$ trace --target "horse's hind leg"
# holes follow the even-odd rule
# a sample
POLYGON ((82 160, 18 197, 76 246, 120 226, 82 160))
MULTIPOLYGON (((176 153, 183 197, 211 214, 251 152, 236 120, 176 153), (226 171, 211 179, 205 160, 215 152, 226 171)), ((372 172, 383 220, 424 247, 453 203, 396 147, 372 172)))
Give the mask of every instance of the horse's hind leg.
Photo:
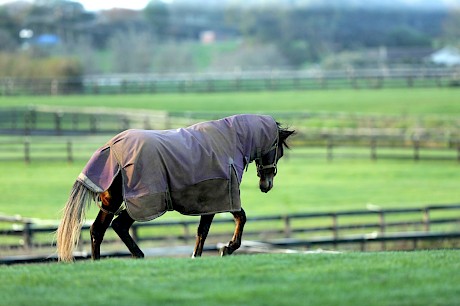
POLYGON ((114 230, 125 244, 131 253, 133 257, 138 258, 143 258, 144 256, 143 252, 140 249, 129 233, 129 229, 134 222, 134 221, 129 215, 125 209, 120 214, 112 223, 112 227, 114 230))
POLYGON ((101 201, 102 208, 99 212, 95 220, 90 229, 92 252, 92 259, 96 260, 100 258, 100 246, 103 240, 104 235, 112 220, 114 216, 113 213, 108 213, 117 211, 121 205, 123 201, 121 179, 120 173, 114 180, 112 184, 108 190, 100 194, 99 197, 101 201))
POLYGON ((205 241, 207 237, 211 224, 214 217, 214 213, 209 215, 203 215, 201 216, 199 225, 197 231, 196 243, 194 251, 192 255, 192 258, 199 257, 203 254, 202 253, 205 241))
POLYGON ((109 214, 101 210, 98 214, 95 220, 90 229, 91 240, 92 252, 92 260, 96 260, 100 259, 100 246, 102 242, 105 233, 110 224, 110 223, 113 218, 114 214, 109 214))
POLYGON ((241 246, 241 240, 245 223, 246 223, 246 216, 245 212, 241 207, 241 211, 233 212, 232 213, 234 217, 235 223, 236 224, 234 234, 232 239, 227 246, 221 247, 220 252, 221 256, 225 256, 230 255, 241 246))

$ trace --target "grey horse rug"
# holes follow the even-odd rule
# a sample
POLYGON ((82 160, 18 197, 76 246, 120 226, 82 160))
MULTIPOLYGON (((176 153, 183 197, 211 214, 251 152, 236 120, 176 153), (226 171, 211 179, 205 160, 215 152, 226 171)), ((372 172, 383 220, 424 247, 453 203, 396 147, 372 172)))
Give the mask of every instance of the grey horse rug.
POLYGON ((93 192, 100 193, 107 190, 120 172, 122 176, 124 200, 127 212, 135 221, 147 221, 160 216, 170 209, 189 215, 198 215, 241 210, 239 187, 245 167, 257 157, 268 152, 278 140, 278 126, 271 116, 255 115, 236 115, 218 120, 205 122, 174 130, 127 130, 117 135, 95 152, 77 179, 93 192))

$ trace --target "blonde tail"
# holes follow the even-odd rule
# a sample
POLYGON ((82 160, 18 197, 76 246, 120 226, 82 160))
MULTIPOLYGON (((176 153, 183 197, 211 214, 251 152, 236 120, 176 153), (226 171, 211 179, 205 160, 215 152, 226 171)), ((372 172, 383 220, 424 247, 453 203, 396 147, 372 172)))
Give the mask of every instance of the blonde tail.
POLYGON ((73 251, 78 244, 80 236, 81 228, 85 219, 86 210, 94 199, 96 199, 97 193, 90 190, 77 180, 73 186, 67 203, 62 212, 62 217, 61 222, 57 230, 57 236, 56 240, 58 257, 60 261, 64 261, 68 262, 73 261, 73 251))

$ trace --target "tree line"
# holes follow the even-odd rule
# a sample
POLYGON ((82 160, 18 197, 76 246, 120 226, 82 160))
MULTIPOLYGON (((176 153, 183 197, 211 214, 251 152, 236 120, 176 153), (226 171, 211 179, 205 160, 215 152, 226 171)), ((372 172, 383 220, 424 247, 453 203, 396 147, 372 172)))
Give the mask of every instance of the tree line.
POLYGON ((318 63, 331 54, 381 47, 416 48, 438 47, 444 45, 458 45, 460 40, 460 11, 403 9, 389 8, 380 9, 349 7, 324 7, 263 5, 253 6, 222 5, 218 6, 192 4, 187 2, 165 2, 153 0, 141 11, 118 9, 89 13, 80 3, 63 0, 39 0, 31 3, 21 2, 0 6, 0 53, 27 52, 35 57, 58 56, 78 58, 87 73, 105 72, 166 72, 174 70, 185 70, 228 69, 229 65, 237 65, 261 67, 270 66, 288 66, 295 69, 318 63), (202 48, 199 43, 204 33, 213 33, 214 47, 202 48), (38 40, 50 34, 56 41, 38 40))

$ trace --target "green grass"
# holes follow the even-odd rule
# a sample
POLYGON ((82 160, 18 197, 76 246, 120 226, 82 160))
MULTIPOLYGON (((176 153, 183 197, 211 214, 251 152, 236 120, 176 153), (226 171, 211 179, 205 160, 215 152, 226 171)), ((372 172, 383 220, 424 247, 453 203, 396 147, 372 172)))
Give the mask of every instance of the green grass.
MULTIPOLYGON (((369 203, 386 208, 394 207, 419 206, 427 204, 458 203, 460 199, 460 190, 457 185, 460 180, 460 166, 457 162, 423 161, 416 162, 410 161, 382 160, 375 162, 360 159, 352 160, 336 160, 330 163, 322 159, 309 159, 293 157, 279 162, 279 173, 275 179, 275 188, 267 194, 260 193, 253 163, 244 175, 241 189, 243 206, 251 216, 263 214, 279 214, 299 212, 355 209, 363 209, 369 203)), ((48 219, 59 219, 59 212, 65 203, 72 184, 86 162, 81 161, 70 164, 63 162, 33 162, 29 165, 19 162, 1 162, 0 183, 0 213, 11 215, 19 214, 24 216, 48 219)), ((179 214, 169 213, 161 218, 177 218, 179 214)), ((87 217, 92 218, 97 210, 94 205, 87 217)))
POLYGON ((270 92, 194 94, 125 95, 95 96, 40 96, 0 97, 0 107, 11 106, 47 105, 56 106, 74 106, 85 107, 104 106, 114 108, 131 108, 174 111, 204 111, 241 113, 245 112, 310 111, 393 114, 424 115, 434 114, 447 115, 460 114, 460 89, 434 88, 430 89, 394 89, 372 90, 340 90, 326 91, 322 90, 270 92))
MULTIPOLYGON (((460 178, 459 164, 453 161, 449 162, 422 161, 418 162, 382 160, 372 162, 366 159, 348 160, 336 160, 331 163, 324 162, 325 157, 321 159, 316 158, 283 160, 280 164, 280 170, 275 182, 275 189, 265 196, 257 189, 257 179, 253 168, 245 175, 242 186, 243 205, 251 215, 271 213, 287 213, 303 211, 319 211, 364 208, 369 202, 383 207, 416 206, 427 204, 459 202, 460 194, 457 184, 460 178)), ((439 114, 460 115, 460 89, 409 89, 309 91, 239 93, 139 95, 32 97, 0 97, 0 107, 36 105, 75 106, 152 109, 175 111, 246 112, 265 111, 317 111, 423 115, 439 114)), ((32 147, 32 162, 29 166, 21 162, 0 162, 0 193, 0 213, 21 215, 31 217, 56 219, 67 198, 72 183, 91 155, 70 165, 64 162, 41 162, 33 160, 35 152, 32 147)), ((173 213, 166 216, 176 217, 173 213)), ((22 149, 17 154, 23 154, 22 149)))
POLYGON ((131 260, 113 259, 96 262, 80 262, 73 264, 51 264, 8 266, 0 266, 2 301, 3 305, 212 305, 431 305, 456 305, 460 298, 459 281, 460 251, 446 251, 324 254, 247 255, 226 258, 208 257, 194 260, 182 258, 166 258, 146 260, 131 260))

